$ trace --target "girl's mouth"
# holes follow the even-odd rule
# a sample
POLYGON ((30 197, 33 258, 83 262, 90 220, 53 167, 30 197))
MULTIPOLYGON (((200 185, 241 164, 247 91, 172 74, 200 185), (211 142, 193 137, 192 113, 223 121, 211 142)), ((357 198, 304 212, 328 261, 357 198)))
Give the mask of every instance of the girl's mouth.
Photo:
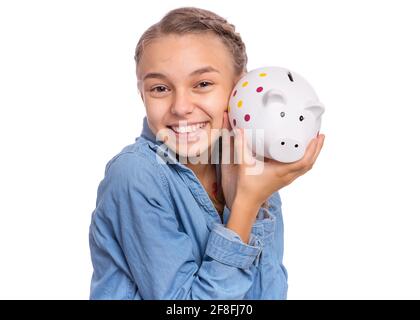
POLYGON ((174 133, 178 140, 185 140, 189 142, 192 141, 197 141, 201 133, 205 131, 207 126, 209 122, 199 122, 201 123, 188 124, 190 125, 179 123, 182 125, 176 126, 168 126, 174 133))

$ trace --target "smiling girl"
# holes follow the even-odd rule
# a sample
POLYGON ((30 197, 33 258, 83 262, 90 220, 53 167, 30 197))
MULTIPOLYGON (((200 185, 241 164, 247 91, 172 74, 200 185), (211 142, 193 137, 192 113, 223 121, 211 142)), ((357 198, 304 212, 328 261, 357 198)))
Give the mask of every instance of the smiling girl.
POLYGON ((99 185, 96 206, 92 216, 89 236, 93 270, 90 299, 285 299, 287 294, 287 274, 283 264, 283 224, 280 198, 277 191, 311 169, 323 145, 324 135, 320 135, 308 146, 304 158, 294 163, 285 164, 265 159, 263 172, 259 175, 248 175, 246 169, 257 161, 247 147, 243 132, 236 130, 235 143, 223 146, 223 152, 231 154, 235 152, 248 161, 232 164, 212 163, 212 148, 221 142, 222 129, 232 130, 227 119, 227 107, 230 94, 235 84, 247 71, 245 46, 235 28, 224 19, 209 11, 196 8, 179 8, 166 14, 161 21, 149 28, 140 38, 135 53, 138 88, 146 110, 142 133, 135 143, 126 147, 107 164, 104 178, 99 185), (201 154, 208 154, 207 161, 195 161, 201 154))

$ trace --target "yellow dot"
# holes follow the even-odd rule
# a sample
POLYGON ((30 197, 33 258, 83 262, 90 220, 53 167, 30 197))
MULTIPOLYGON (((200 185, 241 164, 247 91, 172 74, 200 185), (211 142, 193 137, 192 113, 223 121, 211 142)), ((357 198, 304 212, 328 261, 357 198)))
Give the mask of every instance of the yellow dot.
POLYGON ((243 103, 242 99, 241 101, 240 99, 237 104, 238 108, 241 108, 243 103))
POLYGON ((230 112, 230 105, 228 105, 227 111, 230 112))
POLYGON ((268 75, 265 73, 260 73, 259 75, 260 77, 264 77, 268 75))
POLYGON ((248 85, 248 81, 247 81, 243 83, 242 86, 242 87, 246 87, 248 85))

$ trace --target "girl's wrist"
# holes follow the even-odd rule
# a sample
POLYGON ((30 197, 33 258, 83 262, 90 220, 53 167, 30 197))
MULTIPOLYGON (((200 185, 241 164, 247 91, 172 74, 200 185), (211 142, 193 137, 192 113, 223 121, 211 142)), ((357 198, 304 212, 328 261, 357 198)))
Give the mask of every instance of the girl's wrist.
POLYGON ((239 206, 243 208, 248 208, 251 210, 256 210, 258 211, 264 201, 261 201, 257 199, 251 195, 247 194, 243 194, 237 193, 233 201, 232 207, 236 205, 237 206, 239 206))
POLYGON ((255 217, 259 210, 263 202, 256 201, 256 200, 249 196, 248 197, 242 196, 237 195, 234 200, 232 204, 232 211, 235 207, 236 211, 242 212, 242 215, 251 216, 251 217, 255 217))
POLYGON ((236 232, 244 243, 248 243, 250 235, 251 230, 256 218, 256 216, 259 210, 259 207, 251 206, 247 205, 246 203, 242 203, 238 201, 234 201, 229 219, 226 225, 226 227, 236 232))

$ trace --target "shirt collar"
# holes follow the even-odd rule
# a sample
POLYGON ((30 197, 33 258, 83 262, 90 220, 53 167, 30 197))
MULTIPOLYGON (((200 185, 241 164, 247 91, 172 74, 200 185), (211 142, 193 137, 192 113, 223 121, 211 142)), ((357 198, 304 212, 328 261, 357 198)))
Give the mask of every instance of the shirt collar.
POLYGON ((156 139, 155 135, 154 135, 149 126, 147 121, 147 117, 144 117, 143 120, 143 128, 141 133, 141 137, 142 137, 151 142, 155 143, 159 142, 156 139))
POLYGON ((139 138, 143 138, 147 142, 149 146, 156 154, 162 162, 163 163, 174 164, 178 166, 183 169, 189 169, 177 160, 176 155, 173 151, 168 148, 162 141, 158 140, 154 134, 151 130, 148 124, 147 117, 143 117, 143 126, 142 131, 140 137, 136 138, 136 142, 139 138))

